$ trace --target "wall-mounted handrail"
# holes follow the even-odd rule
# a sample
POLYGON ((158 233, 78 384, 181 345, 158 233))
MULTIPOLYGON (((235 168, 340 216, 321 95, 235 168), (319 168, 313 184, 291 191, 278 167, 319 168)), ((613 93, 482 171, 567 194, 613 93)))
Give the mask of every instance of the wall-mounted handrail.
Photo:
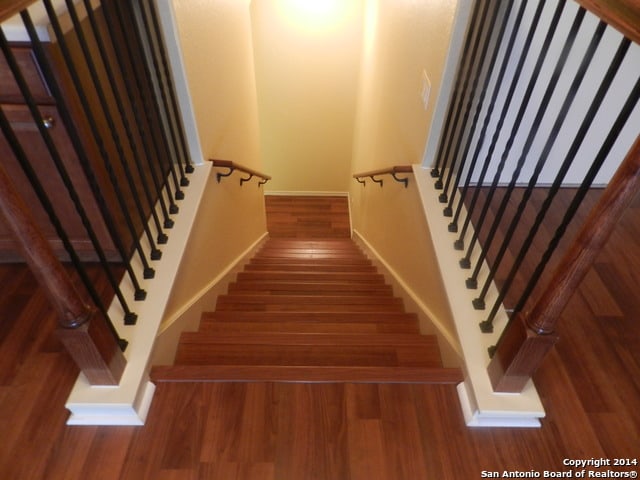
POLYGON ((220 182, 222 178, 230 176, 235 171, 243 172, 249 176, 240 178, 240 185, 242 186, 244 182, 251 180, 254 176, 259 178, 258 187, 268 182, 271 178, 271 176, 265 174, 238 164, 232 161, 216 159, 210 159, 214 167, 225 168, 229 170, 225 173, 219 172, 217 174, 217 181, 220 182))
POLYGON ((404 165, 400 166, 394 166, 382 169, 355 174, 352 177, 361 184, 366 185, 366 181, 364 179, 368 178, 382 187, 383 185, 383 180, 375 178, 384 175, 391 175, 397 182, 402 183, 407 187, 409 178, 405 177, 398 177, 398 174, 409 174, 413 173, 412 165, 404 165))

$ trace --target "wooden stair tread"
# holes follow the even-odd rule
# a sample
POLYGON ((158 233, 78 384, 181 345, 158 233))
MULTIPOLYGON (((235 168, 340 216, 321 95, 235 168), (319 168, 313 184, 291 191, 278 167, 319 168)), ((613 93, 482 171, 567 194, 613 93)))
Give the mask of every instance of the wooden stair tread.
POLYGON ((266 263, 250 263, 245 265, 244 272, 282 271, 299 272, 312 272, 316 273, 335 272, 365 273, 376 272, 376 268, 370 263, 359 265, 350 265, 338 263, 321 265, 311 263, 301 262, 291 264, 284 262, 273 264, 266 263))
POLYGON ((202 382, 206 381, 235 382, 255 382, 259 381, 274 382, 317 382, 321 383, 332 382, 365 383, 422 383, 457 384, 464 380, 459 368, 390 367, 352 366, 327 366, 321 367, 311 366, 249 365, 196 365, 190 366, 176 365, 174 366, 156 366, 151 369, 151 379, 155 382, 202 382))
POLYGON ((343 345, 364 346, 425 346, 431 348, 438 348, 436 336, 429 336, 406 334, 385 335, 377 334, 357 334, 351 335, 323 334, 273 333, 253 333, 249 334, 243 333, 231 333, 223 334, 197 331, 199 332, 184 332, 181 337, 181 344, 185 345, 194 344, 230 344, 253 345, 316 345, 339 346, 343 345))
POLYGON ((249 271, 239 272, 236 278, 238 282, 274 281, 297 282, 327 282, 329 281, 344 282, 379 283, 384 284, 384 278, 381 274, 370 272, 359 273, 347 272, 292 271, 278 270, 268 270, 266 271, 249 271))
POLYGON ((228 287, 228 294, 260 294, 283 295, 311 295, 315 296, 322 295, 369 295, 392 296, 393 292, 391 286, 384 284, 352 283, 340 282, 309 282, 261 281, 259 282, 233 282, 228 287))
POLYGON ((227 294, 218 296, 218 306, 226 304, 238 303, 247 304, 300 304, 307 305, 311 304, 318 305, 389 305, 402 307, 403 304, 401 299, 396 297, 359 295, 325 295, 320 298, 316 296, 304 294, 298 295, 278 295, 256 294, 255 295, 245 294, 240 295, 234 294, 227 294))

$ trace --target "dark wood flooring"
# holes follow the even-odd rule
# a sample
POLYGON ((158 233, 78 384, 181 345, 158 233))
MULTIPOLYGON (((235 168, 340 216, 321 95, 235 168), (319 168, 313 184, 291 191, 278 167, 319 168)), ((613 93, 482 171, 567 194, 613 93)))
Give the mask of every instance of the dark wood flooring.
POLYGON ((159 385, 145 427, 66 427, 64 403, 78 372, 51 334, 56 321, 29 273, 17 265, 0 265, 0 470, 1 479, 278 479, 383 480, 466 479, 482 478, 482 471, 540 471, 570 472, 563 459, 640 458, 640 299, 637 288, 640 284, 640 202, 636 201, 616 230, 603 253, 566 310, 559 328, 561 339, 534 379, 548 413, 541 429, 468 429, 464 424, 453 385, 312 384, 287 383, 184 383, 159 385))
POLYGON ((265 202, 267 213, 267 228, 271 238, 302 238, 306 239, 319 238, 350 238, 349 208, 347 196, 299 196, 277 195, 265 195, 265 202))

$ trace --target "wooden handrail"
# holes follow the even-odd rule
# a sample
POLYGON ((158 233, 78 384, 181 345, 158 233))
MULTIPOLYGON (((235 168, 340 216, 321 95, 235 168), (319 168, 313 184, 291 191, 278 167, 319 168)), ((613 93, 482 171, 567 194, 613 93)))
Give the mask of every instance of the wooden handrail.
POLYGON ((216 159, 210 159, 214 167, 228 168, 230 170, 226 173, 217 173, 217 181, 220 182, 223 177, 228 177, 236 170, 248 174, 250 177, 242 178, 240 180, 240 185, 249 180, 254 176, 260 178, 261 180, 258 184, 258 186, 265 184, 271 179, 271 176, 265 174, 238 164, 232 161, 216 159))
POLYGON ((400 166, 394 166, 362 173, 354 174, 353 178, 364 185, 367 185, 363 178, 370 178, 373 182, 377 183, 381 186, 383 186, 383 180, 374 178, 383 175, 390 175, 397 181, 404 184, 406 189, 408 185, 408 178, 399 178, 397 174, 409 174, 413 173, 413 169, 411 165, 402 165, 400 166))
POLYGON ((495 391, 516 393, 521 392, 529 378, 537 369, 548 351, 556 341, 555 327, 562 312, 604 245, 622 215, 640 189, 640 135, 634 144, 588 217, 576 239, 560 262, 545 289, 529 314, 518 314, 508 325, 496 348, 494 355, 488 367, 488 371, 495 391))
POLYGON ((38 228, 29 210, 15 188, 11 179, 0 164, 0 209, 5 219, 6 223, 32 272, 42 286, 58 315, 60 327, 57 333, 65 347, 92 385, 117 385, 126 365, 126 361, 115 338, 104 321, 99 318, 94 318, 94 310, 84 303, 67 274, 64 268, 55 256, 49 244, 38 228))
POLYGON ((618 30, 624 35, 636 43, 640 43, 640 0, 574 0, 580 5, 594 14, 610 25, 618 30))

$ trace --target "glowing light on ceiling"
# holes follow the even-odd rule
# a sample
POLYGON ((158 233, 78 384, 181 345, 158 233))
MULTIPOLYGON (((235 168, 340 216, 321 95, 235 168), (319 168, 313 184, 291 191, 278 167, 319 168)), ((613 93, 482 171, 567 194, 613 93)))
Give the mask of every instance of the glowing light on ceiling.
POLYGON ((345 0, 279 0, 281 10, 288 19, 302 27, 306 26, 311 28, 326 27, 338 22, 344 13, 345 0))

